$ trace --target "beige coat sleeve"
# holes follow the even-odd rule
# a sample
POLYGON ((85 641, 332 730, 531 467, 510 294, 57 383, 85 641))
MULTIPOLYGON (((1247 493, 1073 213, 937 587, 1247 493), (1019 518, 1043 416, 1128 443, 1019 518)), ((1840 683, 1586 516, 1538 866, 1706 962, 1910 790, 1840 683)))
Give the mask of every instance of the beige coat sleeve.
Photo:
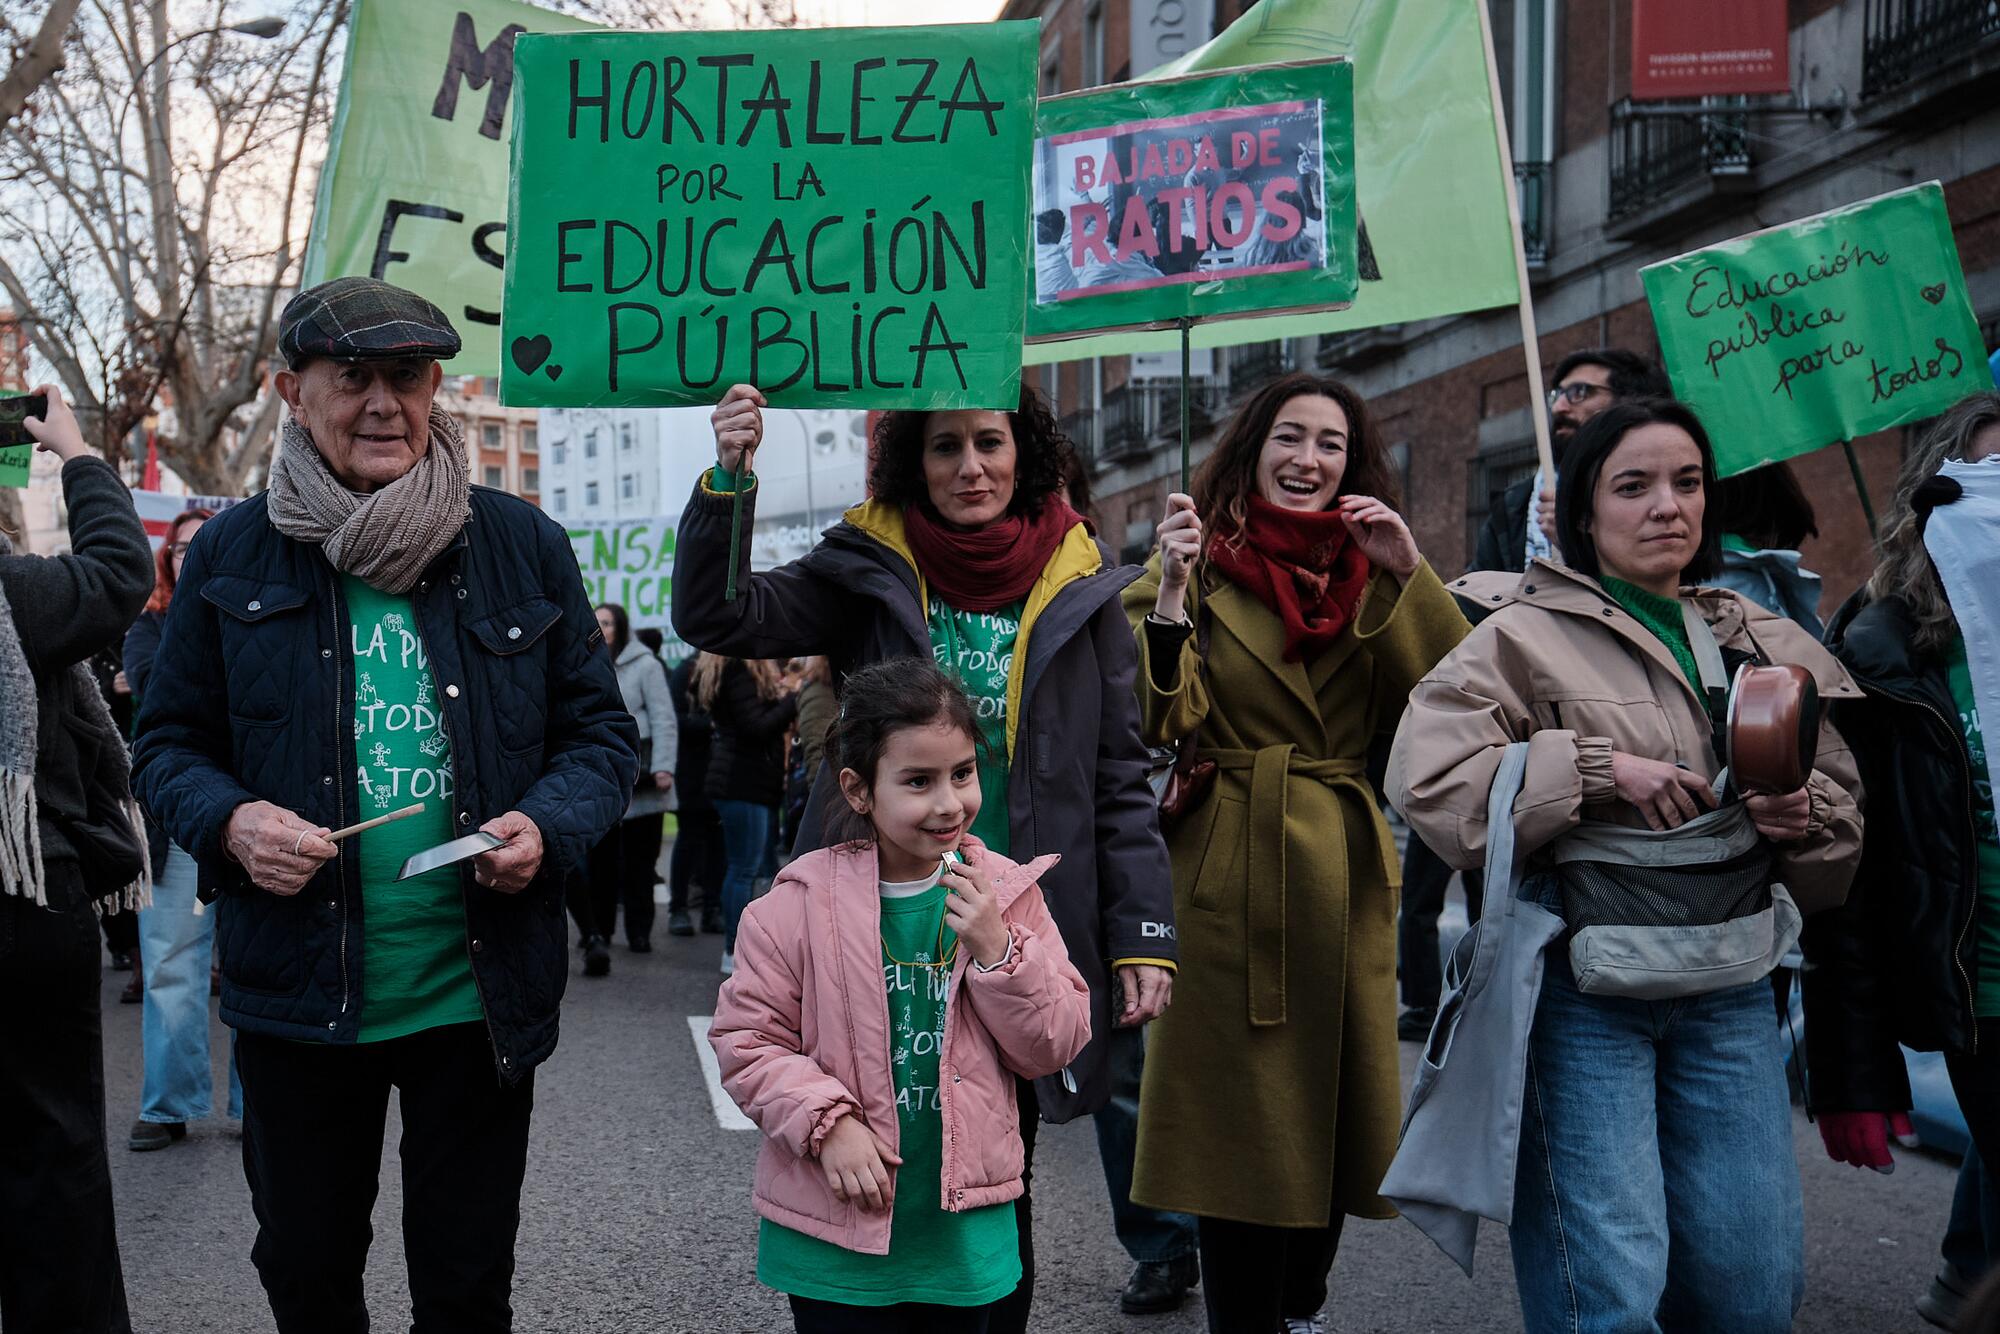
POLYGON ((1521 740, 1531 747, 1524 783, 1514 807, 1518 851, 1526 855, 1576 826, 1584 805, 1613 798, 1610 739, 1537 726, 1532 675, 1514 608, 1500 610, 1480 624, 1415 687, 1396 734, 1387 772, 1387 795, 1429 847, 1450 865, 1467 870, 1484 864, 1488 798, 1504 747, 1521 740))
MULTIPOLYGON (((1153 609, 1160 586, 1160 559, 1157 552, 1145 567, 1145 574, 1123 591, 1122 605, 1135 636, 1139 660, 1135 687, 1139 702, 1142 740, 1147 747, 1169 746, 1196 732, 1210 707, 1195 636, 1187 634, 1179 646, 1177 662, 1169 672, 1156 675, 1153 657, 1156 637, 1146 629, 1145 618, 1153 609)), ((1189 588, 1186 605, 1191 620, 1197 613, 1196 589, 1189 588)))

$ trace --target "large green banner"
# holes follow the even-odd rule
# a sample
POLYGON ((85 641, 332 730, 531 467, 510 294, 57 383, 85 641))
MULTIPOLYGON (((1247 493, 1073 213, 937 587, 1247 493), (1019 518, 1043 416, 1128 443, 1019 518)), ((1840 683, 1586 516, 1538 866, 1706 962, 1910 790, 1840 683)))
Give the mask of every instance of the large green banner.
MULTIPOLYGON (((1515 303, 1519 295, 1479 7, 1485 0, 1260 0, 1214 41, 1146 77, 1152 79, 1237 67, 1344 57, 1352 61, 1360 290, 1346 309, 1195 324, 1193 345, 1209 347, 1416 321, 1515 303)), ((1029 363, 1178 349, 1174 331, 1143 331, 1035 344, 1027 352, 1029 363)))
POLYGON ((1991 387, 1977 321, 1969 302, 1941 186, 1934 181, 1748 235, 1640 270, 1676 395, 1698 411, 1714 442, 1718 471, 1725 476, 1937 414, 1973 390, 1991 387))
POLYGON ((668 406, 711 403, 734 381, 756 384, 775 405, 863 404, 883 408, 1012 407, 1017 399, 1028 282, 1028 189, 1039 22, 774 32, 528 34, 518 42, 501 396, 506 404, 668 406))
POLYGON ((302 280, 305 286, 339 276, 373 275, 431 298, 450 317, 464 339, 461 354, 447 365, 451 373, 493 375, 499 371, 499 329, 509 163, 506 119, 511 100, 514 38, 522 31, 567 31, 591 25, 512 0, 355 0, 338 103, 319 184, 302 280))
POLYGON ((676 547, 675 517, 664 516, 585 523, 570 526, 567 531, 592 605, 610 602, 624 607, 634 628, 661 628, 670 646, 663 653, 670 661, 689 652, 670 626, 671 593, 676 547))
POLYGON ((1352 67, 1342 60, 1263 67, 1105 87, 1040 102, 1035 157, 1036 287, 1027 318, 1030 341, 1121 328, 1159 328, 1184 318, 1217 319, 1259 312, 1339 308, 1353 301, 1356 288, 1352 67))

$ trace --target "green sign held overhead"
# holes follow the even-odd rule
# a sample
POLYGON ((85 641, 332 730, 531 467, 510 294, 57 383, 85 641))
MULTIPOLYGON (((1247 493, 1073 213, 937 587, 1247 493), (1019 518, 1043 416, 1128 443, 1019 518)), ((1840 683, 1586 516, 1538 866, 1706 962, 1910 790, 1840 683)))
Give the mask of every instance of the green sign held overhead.
POLYGON ((516 0, 355 0, 339 98, 319 185, 301 286, 343 276, 370 275, 417 292, 440 306, 461 333, 463 349, 447 366, 455 374, 497 375, 508 178, 508 125, 515 37, 522 31, 567 31, 592 26, 516 0))
POLYGON ((501 371, 502 402, 530 406, 686 405, 712 403, 735 381, 756 384, 775 405, 857 404, 885 408, 1012 407, 1017 399, 1029 270, 1027 232, 1038 22, 777 32, 617 33, 522 37, 515 48, 513 169, 501 371))
POLYGON ((1027 323, 1030 341, 1058 339, 1113 329, 1159 328, 1183 319, 1209 320, 1264 312, 1336 309, 1354 301, 1357 287, 1352 66, 1339 59, 1115 85, 1040 102, 1034 180, 1036 283, 1027 323))
POLYGON ((1976 389, 1991 387, 1979 330, 1970 306, 1940 184, 1931 182, 1752 234, 1640 270, 1676 395, 1697 410, 1714 442, 1718 472, 1726 476, 1937 414, 1976 389))

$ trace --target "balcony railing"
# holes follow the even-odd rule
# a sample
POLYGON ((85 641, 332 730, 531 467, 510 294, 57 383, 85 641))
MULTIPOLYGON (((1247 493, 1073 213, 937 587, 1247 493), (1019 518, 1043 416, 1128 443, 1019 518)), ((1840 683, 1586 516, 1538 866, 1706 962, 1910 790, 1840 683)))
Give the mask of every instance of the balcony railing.
POLYGON ((1514 166, 1521 216, 1522 232, 1526 261, 1532 267, 1545 266, 1549 256, 1554 224, 1553 189, 1554 168, 1552 163, 1544 161, 1529 162, 1517 161, 1514 166))
POLYGON ((1150 418, 1156 410, 1155 396, 1140 386, 1125 384, 1105 392, 1100 412, 1103 434, 1102 456, 1108 459, 1144 453, 1148 446, 1150 437, 1150 418))
POLYGON ((1686 116, 1639 115, 1628 98, 1611 108, 1610 218, 1615 221, 1643 212, 1683 187, 1703 179, 1747 175, 1751 166, 1746 111, 1720 106, 1713 110, 1690 111, 1686 116))
POLYGON ((1977 46, 2000 39, 2000 0, 1867 0, 1864 33, 1862 95, 1869 98, 1915 81, 1969 56, 1977 46))
POLYGON ((1291 369, 1289 349, 1284 340, 1240 344, 1228 349, 1226 354, 1229 382, 1232 392, 1240 395, 1252 392, 1291 369))
POLYGON ((1084 462, 1093 462, 1098 456, 1097 413, 1093 408, 1082 408, 1062 415, 1058 424, 1084 462))

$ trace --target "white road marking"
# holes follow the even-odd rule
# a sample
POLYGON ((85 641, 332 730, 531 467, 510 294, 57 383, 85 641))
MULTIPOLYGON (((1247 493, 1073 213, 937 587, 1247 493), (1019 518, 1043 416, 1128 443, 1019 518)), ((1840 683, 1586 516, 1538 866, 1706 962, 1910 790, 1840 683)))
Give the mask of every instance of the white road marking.
POLYGON ((690 1015, 687 1019, 713 1111, 719 1126, 726 1130, 756 1130, 755 1124, 743 1114, 722 1088, 718 1061, 708 1039, 713 1017, 690 1015))

